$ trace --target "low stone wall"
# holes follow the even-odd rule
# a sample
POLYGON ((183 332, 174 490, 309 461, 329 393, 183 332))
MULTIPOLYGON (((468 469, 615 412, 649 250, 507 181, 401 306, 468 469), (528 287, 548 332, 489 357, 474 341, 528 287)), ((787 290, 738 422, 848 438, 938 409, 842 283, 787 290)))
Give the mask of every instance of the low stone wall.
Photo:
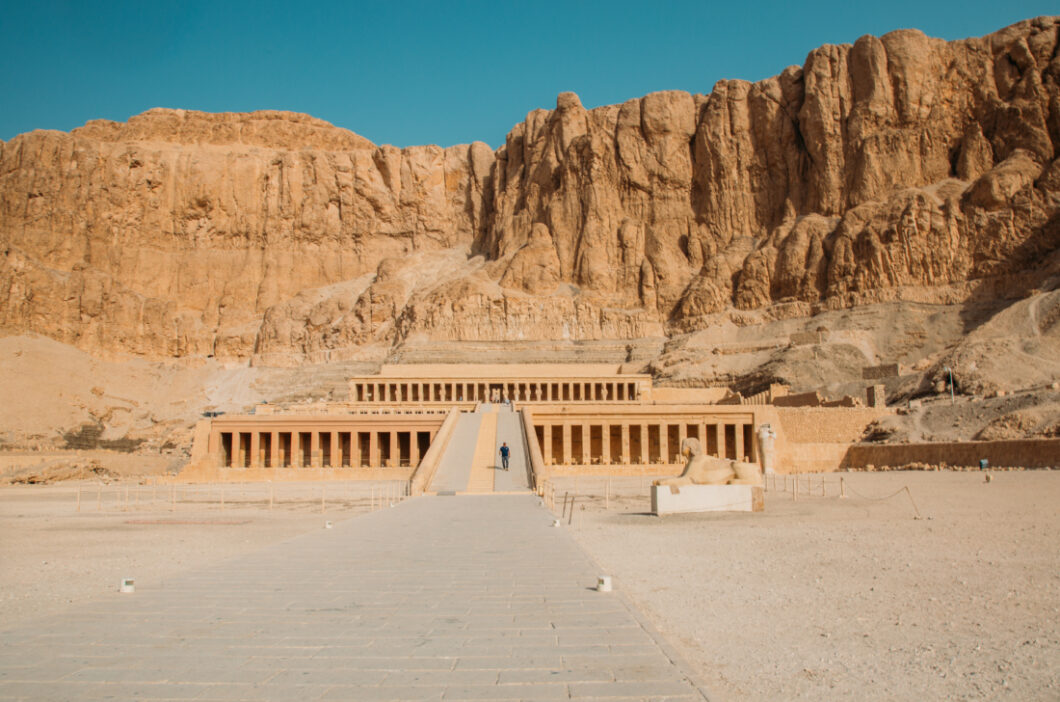
POLYGON ((869 465, 894 467, 915 463, 938 465, 978 467, 980 459, 986 459, 990 467, 1021 467, 1032 468, 1053 467, 1060 468, 1060 439, 1029 439, 1023 440, 947 443, 895 444, 857 444, 850 447, 842 461, 842 468, 863 468, 869 465))

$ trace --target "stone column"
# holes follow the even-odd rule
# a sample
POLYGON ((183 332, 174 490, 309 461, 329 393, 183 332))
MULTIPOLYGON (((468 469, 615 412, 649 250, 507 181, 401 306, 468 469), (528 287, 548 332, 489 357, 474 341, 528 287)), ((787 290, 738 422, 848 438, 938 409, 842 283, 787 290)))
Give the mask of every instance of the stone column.
POLYGON ((543 446, 541 446, 543 460, 546 466, 552 463, 552 424, 543 424, 543 446))
POLYGON ((400 467, 400 450, 398 437, 398 433, 395 429, 390 432, 390 467, 400 467))
POLYGON ((310 467, 320 467, 321 463, 320 433, 317 431, 312 431, 310 439, 310 467))
POLYGON ((687 426, 685 422, 681 421, 679 425, 678 441, 678 445, 674 449, 673 454, 679 454, 684 441, 688 438, 687 431, 687 426))
POLYGON ((418 466, 420 459, 418 440, 418 430, 410 430, 410 466, 414 468, 418 466))
POLYGON ((375 468, 380 467, 379 435, 379 431, 371 431, 369 434, 369 466, 375 468))
POLYGON ((291 431, 290 456, 290 464, 292 468, 301 467, 301 456, 300 433, 297 429, 291 431))
POLYGON ((744 447, 743 424, 734 424, 735 442, 735 448, 736 460, 740 461, 744 461, 744 447))
POLYGON ((621 464, 631 464, 630 443, 630 425, 625 422, 621 424, 621 464))
POLYGON ((603 422, 601 425, 601 463, 608 466, 611 462, 611 437, 610 424, 603 422))
POLYGON ((587 423, 582 423, 582 456, 581 461, 582 465, 591 465, 592 460, 591 451, 591 425, 587 423))
POLYGON ((251 434, 250 457, 250 468, 258 468, 260 464, 260 433, 254 430, 251 434))
POLYGON ((331 467, 342 468, 341 435, 339 431, 331 431, 331 467))
POLYGON ((273 468, 278 468, 280 465, 279 431, 272 431, 270 434, 269 459, 269 465, 273 468))
POLYGON ((725 424, 723 423, 715 424, 717 451, 718 458, 725 458, 726 453, 725 424))
POLYGON ((648 425, 642 423, 640 426, 641 448, 641 457, 642 463, 646 465, 650 463, 650 443, 649 438, 648 425))
POLYGON ((563 440, 563 451, 562 464, 569 464, 571 461, 571 425, 567 423, 562 424, 563 440))
POLYGON ((659 427, 659 452, 664 464, 665 463, 670 463, 672 459, 669 453, 668 434, 668 423, 662 423, 659 427))
POLYGON ((355 426, 351 431, 350 444, 350 464, 351 468, 356 468, 360 467, 361 456, 360 451, 359 433, 355 426))

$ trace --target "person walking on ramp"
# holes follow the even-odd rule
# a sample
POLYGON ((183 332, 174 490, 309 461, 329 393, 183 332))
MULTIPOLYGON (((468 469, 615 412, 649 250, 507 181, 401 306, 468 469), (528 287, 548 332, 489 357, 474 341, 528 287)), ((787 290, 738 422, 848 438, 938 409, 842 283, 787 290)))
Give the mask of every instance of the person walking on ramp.
POLYGON ((501 456, 502 462, 502 467, 506 472, 509 468, 509 462, 510 450, 506 443, 507 442, 503 442, 501 447, 499 451, 501 456))

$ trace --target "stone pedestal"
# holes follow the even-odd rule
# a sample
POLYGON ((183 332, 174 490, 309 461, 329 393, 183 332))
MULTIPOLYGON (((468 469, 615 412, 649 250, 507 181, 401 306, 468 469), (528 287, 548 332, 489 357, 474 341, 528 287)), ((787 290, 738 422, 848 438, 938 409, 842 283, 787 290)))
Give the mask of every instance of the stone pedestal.
POLYGON ((652 513, 658 515, 693 512, 726 511, 756 512, 764 510, 764 492, 762 487, 747 485, 689 485, 680 487, 662 486, 651 486, 652 513))

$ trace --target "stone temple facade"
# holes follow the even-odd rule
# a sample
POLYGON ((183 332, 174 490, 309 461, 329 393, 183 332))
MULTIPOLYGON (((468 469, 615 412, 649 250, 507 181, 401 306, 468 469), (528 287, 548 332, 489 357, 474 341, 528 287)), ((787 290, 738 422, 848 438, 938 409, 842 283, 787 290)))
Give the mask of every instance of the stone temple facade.
POLYGON ((685 437, 697 437, 708 454, 757 461, 756 431, 766 407, 758 405, 716 404, 722 398, 716 390, 654 388, 650 375, 622 372, 621 366, 601 364, 538 364, 506 365, 439 364, 435 365, 384 365, 377 375, 349 378, 349 401, 286 406, 258 405, 251 414, 219 416, 200 422, 192 461, 224 473, 254 479, 265 473, 284 479, 373 475, 407 479, 434 468, 427 463, 440 460, 452 433, 446 428, 468 413, 497 410, 519 414, 520 436, 509 437, 516 446, 524 445, 535 473, 606 473, 659 476, 679 472, 684 462, 678 452, 685 437))

